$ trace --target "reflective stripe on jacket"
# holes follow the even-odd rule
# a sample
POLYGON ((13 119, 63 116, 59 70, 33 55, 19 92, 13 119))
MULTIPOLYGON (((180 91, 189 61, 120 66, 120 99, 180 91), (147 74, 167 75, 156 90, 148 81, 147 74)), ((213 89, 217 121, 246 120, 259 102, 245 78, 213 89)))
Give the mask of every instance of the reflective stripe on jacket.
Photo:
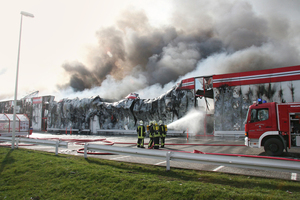
POLYGON ((149 128, 149 135, 150 139, 152 137, 154 137, 155 130, 154 129, 154 125, 150 125, 149 128))
POLYGON ((146 134, 145 131, 145 127, 142 125, 141 125, 137 127, 137 130, 138 138, 144 138, 146 134))

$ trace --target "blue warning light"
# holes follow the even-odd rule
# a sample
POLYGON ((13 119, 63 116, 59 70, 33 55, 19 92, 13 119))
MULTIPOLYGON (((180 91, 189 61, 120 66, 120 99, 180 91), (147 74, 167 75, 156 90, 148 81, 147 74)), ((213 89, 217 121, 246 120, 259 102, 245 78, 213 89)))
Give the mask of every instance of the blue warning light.
POLYGON ((260 97, 258 100, 258 104, 261 104, 262 103, 262 99, 260 97))

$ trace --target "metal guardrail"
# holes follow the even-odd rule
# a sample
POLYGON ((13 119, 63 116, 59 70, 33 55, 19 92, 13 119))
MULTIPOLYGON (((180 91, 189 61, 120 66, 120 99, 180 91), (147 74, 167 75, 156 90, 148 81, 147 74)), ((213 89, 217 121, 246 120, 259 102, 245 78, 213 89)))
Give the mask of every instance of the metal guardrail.
MULTIPOLYGON (((38 139, 22 138, 15 138, 16 146, 16 148, 18 148, 19 143, 25 143, 41 145, 50 146, 54 146, 56 148, 55 151, 56 155, 58 155, 58 149, 59 147, 68 148, 68 143, 63 141, 43 140, 38 139)), ((0 141, 3 141, 12 142, 12 137, 0 137, 0 141)))
POLYGON ((234 137, 236 138, 245 137, 245 132, 243 131, 215 131, 214 134, 214 136, 219 137, 234 137))
POLYGON ((218 155, 198 154, 188 153, 165 151, 159 150, 137 149, 122 147, 116 147, 104 145, 86 143, 84 146, 84 158, 87 158, 87 151, 90 150, 118 154, 146 157, 154 159, 159 159, 166 160, 166 170, 169 171, 170 169, 170 160, 176 161, 187 162, 193 162, 201 164, 209 164, 226 166, 235 167, 255 169, 268 170, 285 172, 289 172, 300 173, 300 162, 294 161, 283 160, 263 158, 238 157, 236 156, 224 156, 218 155))
POLYGON ((47 131, 60 132, 67 132, 65 131, 69 132, 71 131, 74 132, 78 132, 79 130, 80 129, 75 129, 69 128, 65 129, 67 128, 47 128, 47 131))
MULTIPOLYGON (((137 135, 137 134, 136 130, 131 130, 115 129, 96 129, 96 132, 102 134, 100 133, 109 134, 126 135, 137 135)), ((168 130, 167 135, 168 136, 183 136, 185 135, 184 131, 168 130)))
MULTIPOLYGON (((96 129, 96 134, 100 134, 115 135, 137 135, 136 130, 132 130, 116 129, 96 129)), ((47 131, 50 132, 59 132, 63 133, 68 132, 68 133, 72 132, 81 133, 87 133, 93 135, 95 135, 95 133, 91 133, 91 130, 89 129, 72 129, 68 128, 66 131, 66 128, 47 128, 47 131)), ((183 136, 185 135, 185 131, 168 130, 168 132, 167 136, 183 136)))
POLYGON ((9 142, 10 141, 11 142, 12 141, 12 137, 5 137, 1 136, 0 139, 0 141, 5 141, 9 142))

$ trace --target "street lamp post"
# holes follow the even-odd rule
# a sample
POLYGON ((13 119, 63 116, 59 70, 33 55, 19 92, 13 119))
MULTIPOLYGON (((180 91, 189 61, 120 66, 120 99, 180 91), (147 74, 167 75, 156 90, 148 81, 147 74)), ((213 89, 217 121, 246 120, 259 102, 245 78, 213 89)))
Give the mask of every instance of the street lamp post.
POLYGON ((30 17, 34 18, 33 17, 35 16, 32 14, 27 12, 21 11, 20 30, 19 37, 18 54, 17 64, 16 75, 15 89, 14 100, 13 118, 13 123, 12 140, 12 144, 11 148, 14 149, 15 143, 15 138, 16 120, 16 115, 17 97, 18 79, 19 68, 20 50, 21 42, 22 24, 22 20, 23 16, 30 17))

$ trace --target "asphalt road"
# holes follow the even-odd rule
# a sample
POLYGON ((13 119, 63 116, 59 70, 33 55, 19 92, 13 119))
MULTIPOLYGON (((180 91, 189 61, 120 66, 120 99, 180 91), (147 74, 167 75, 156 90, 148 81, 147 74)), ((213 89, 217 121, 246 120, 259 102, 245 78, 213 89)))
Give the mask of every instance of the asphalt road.
MULTIPOLYGON (((189 137, 189 139, 182 137, 167 137, 165 148, 160 148, 160 150, 191 152, 197 150, 206 153, 238 154, 247 155, 257 155, 264 156, 265 154, 263 148, 251 148, 244 146, 244 138, 224 137, 189 137), (214 146, 216 145, 225 145, 223 146, 214 146)), ((42 139, 51 138, 58 138, 64 140, 69 140, 68 149, 59 148, 59 153, 83 156, 83 154, 77 151, 82 148, 84 143, 76 141, 85 140, 97 144, 101 144, 109 142, 112 142, 114 146, 123 147, 137 148, 136 145, 137 137, 130 135, 74 135, 39 133, 34 133, 29 137, 42 139), (106 141, 94 141, 92 140, 102 139, 106 141)), ((220 172, 225 173, 238 174, 248 176, 255 176, 300 181, 299 173, 279 172, 260 170, 221 166, 212 165, 181 162, 171 161, 171 168, 181 168, 199 170, 220 172)), ((111 160, 126 162, 147 164, 159 166, 166 166, 166 162, 159 159, 154 159, 131 156, 106 154, 100 155, 88 155, 88 157, 94 157, 111 160)), ((25 148, 50 152, 55 152, 55 148, 50 146, 35 145, 33 146, 24 146, 20 145, 19 148, 25 148)), ((282 157, 300 159, 300 148, 290 149, 288 153, 285 152, 282 157)), ((147 144, 150 138, 145 138, 145 143, 147 144)))

